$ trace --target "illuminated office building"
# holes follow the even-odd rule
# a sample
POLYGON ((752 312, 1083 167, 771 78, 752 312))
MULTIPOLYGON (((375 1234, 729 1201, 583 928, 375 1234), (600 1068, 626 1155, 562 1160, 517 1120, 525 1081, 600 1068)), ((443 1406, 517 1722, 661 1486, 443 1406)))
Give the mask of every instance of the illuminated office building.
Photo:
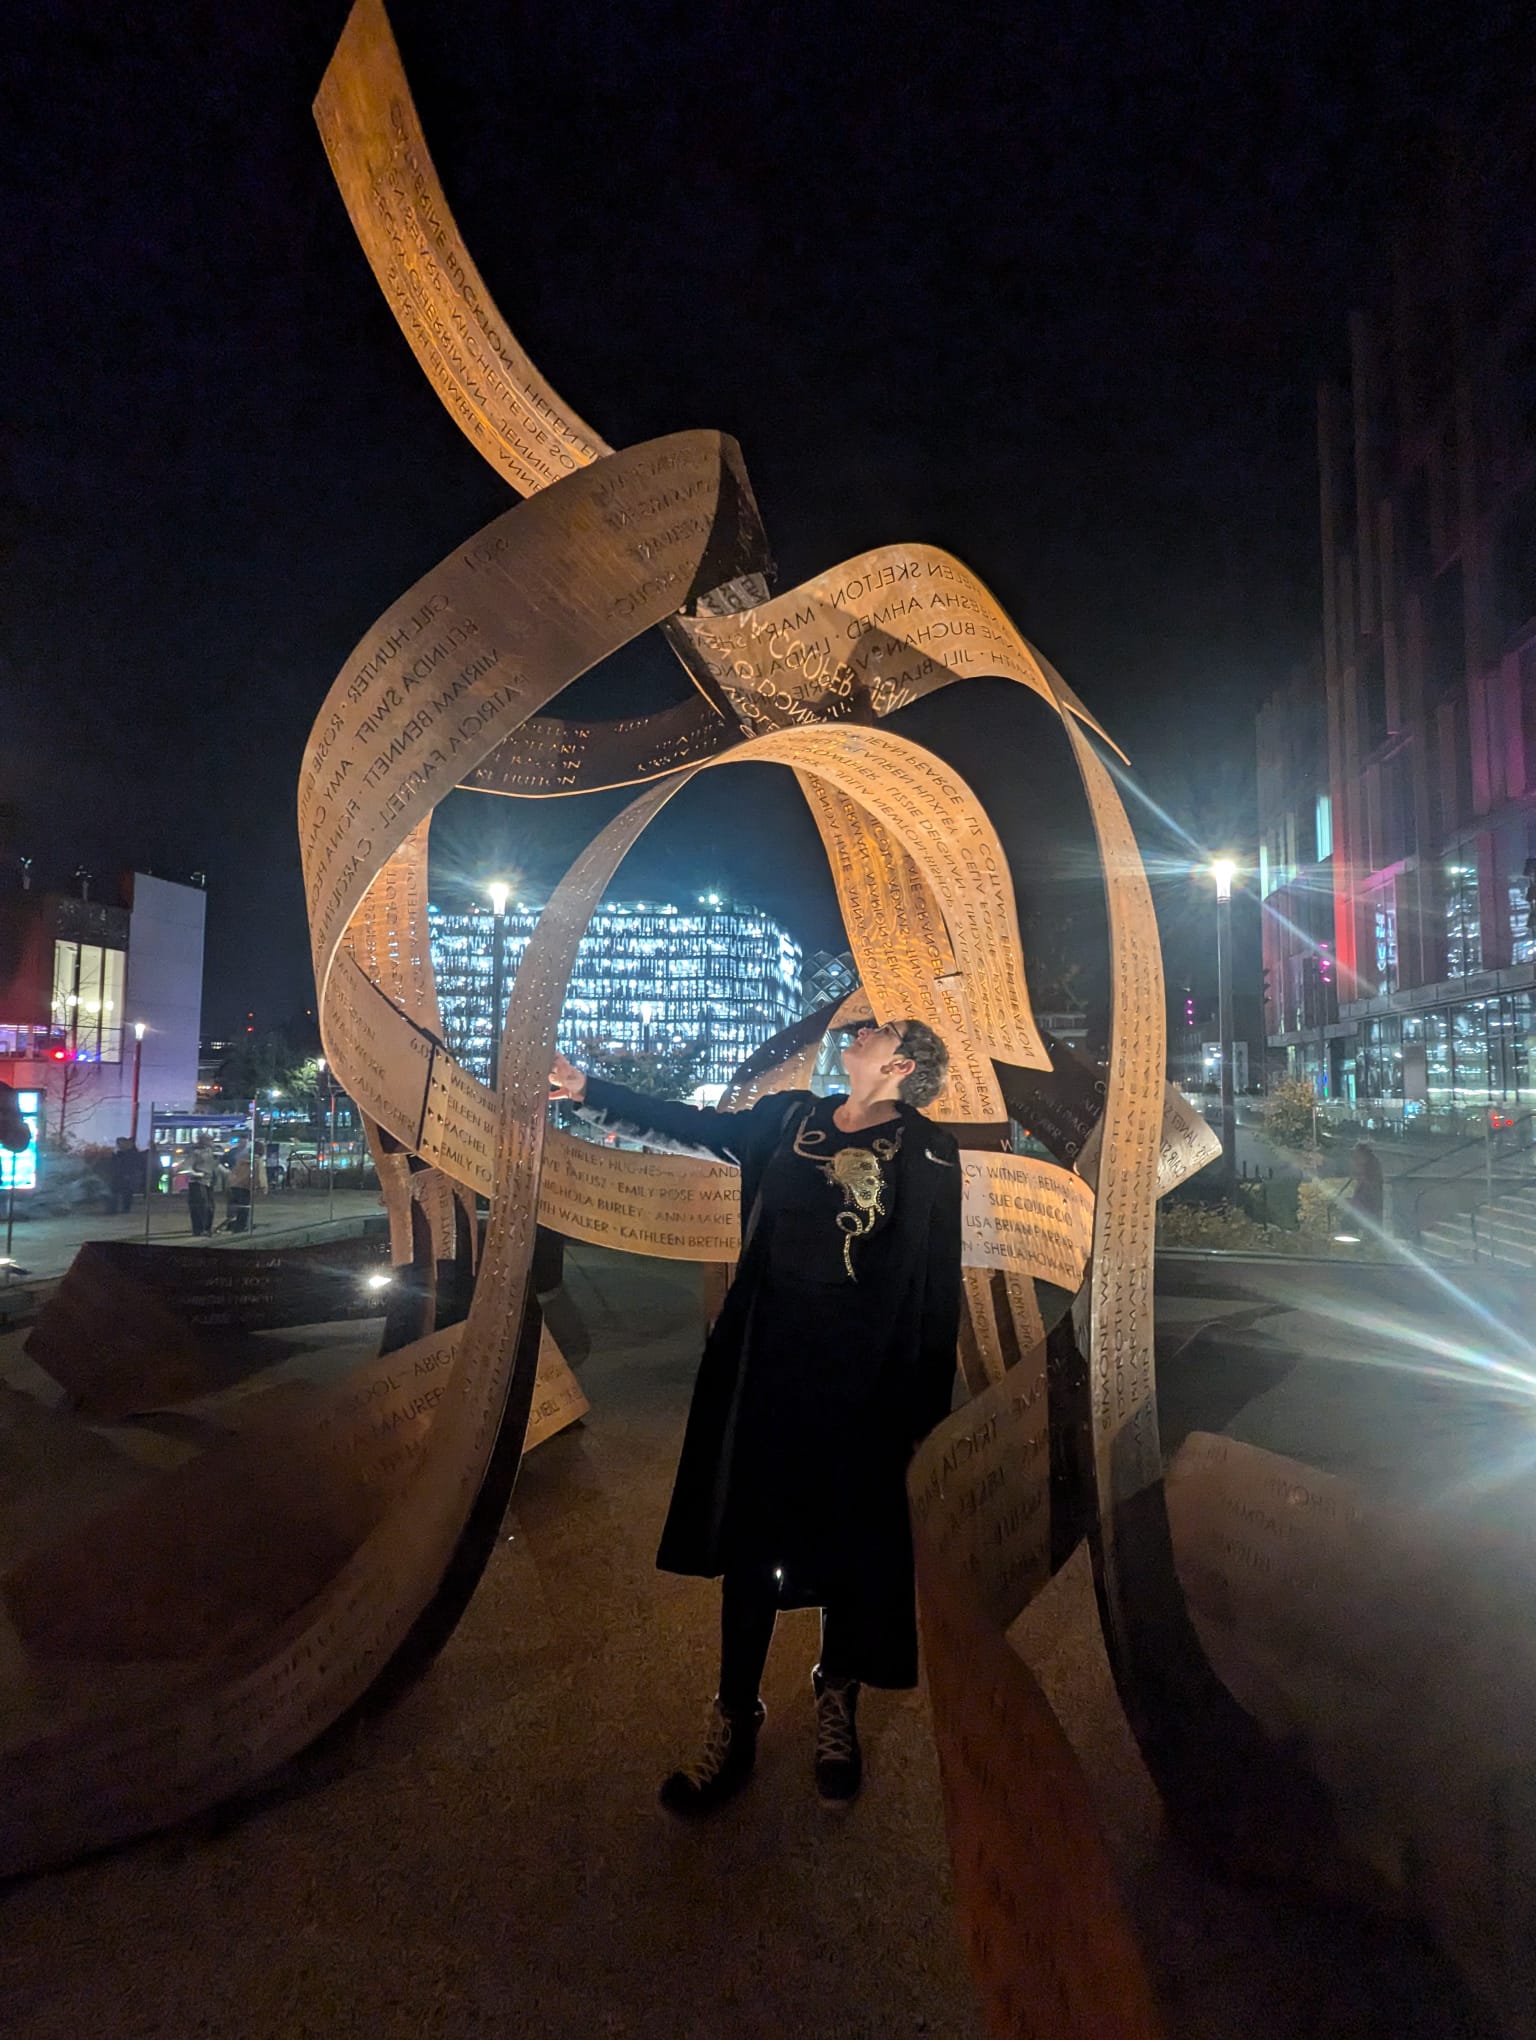
POLYGON ((106 1146, 119 1136, 143 1136, 150 1105, 191 1103, 196 1096, 206 898, 200 883, 185 884, 131 871, 104 898, 91 896, 87 875, 79 873, 75 892, 23 885, 0 894, 0 1080, 36 1096, 43 1137, 61 1146, 106 1146))
MULTIPOLYGON (((558 1031, 559 1047, 574 1056, 589 1039, 633 1052, 701 1040, 700 1087, 717 1092, 756 1046, 802 1015, 801 949, 769 915, 710 897, 691 907, 644 903, 601 904, 579 949, 558 1031)), ((445 1040, 457 1058, 483 1080, 490 1073, 495 917, 489 908, 452 912, 431 908, 431 940, 445 1040)), ((538 919, 538 908, 513 901, 505 911, 505 981, 508 991, 538 919)))
POLYGON ((1414 1122, 1459 1133, 1536 1107, 1536 275, 1509 225, 1530 215, 1530 164, 1493 153, 1456 203, 1426 202, 1388 280, 1350 320, 1348 381, 1323 385, 1319 413, 1322 657, 1265 705, 1258 721, 1259 859, 1271 1058, 1378 1127, 1414 1122), (1525 196, 1493 204, 1505 172, 1525 196))

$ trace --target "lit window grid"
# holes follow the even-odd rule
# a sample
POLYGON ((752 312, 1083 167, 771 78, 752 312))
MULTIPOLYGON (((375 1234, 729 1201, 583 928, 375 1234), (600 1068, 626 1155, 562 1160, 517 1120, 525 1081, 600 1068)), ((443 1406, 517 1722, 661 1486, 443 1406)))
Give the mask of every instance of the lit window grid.
POLYGON ((1482 971, 1482 938, 1477 870, 1472 865, 1448 865, 1446 869, 1446 976, 1452 978, 1474 975, 1482 971))
POLYGON ((121 1060, 126 955, 122 950, 60 938, 55 941, 51 1012, 52 1030, 65 1036, 74 1055, 81 1062, 116 1063, 121 1060))
POLYGON ((1377 990, 1380 995, 1388 995, 1397 988, 1398 975, 1397 913, 1394 904, 1380 904, 1374 908, 1376 971, 1377 990))
POLYGON ((1510 938, 1510 962, 1516 966, 1536 960, 1536 928, 1533 924, 1528 881, 1523 878, 1508 885, 1510 938))
MULTIPOLYGON (((725 1085, 750 1053, 802 1013, 801 950, 772 918, 753 910, 720 907, 701 914, 672 907, 600 907, 579 949, 557 1035, 560 1048, 570 1053, 594 1037, 608 1046, 639 1051, 706 1037, 699 1082, 710 1087, 725 1085)), ((445 1038, 456 1057, 476 1075, 487 1077, 490 1063, 494 920, 489 912, 453 913, 430 909, 431 944, 445 1038)), ((524 908, 506 914, 505 973, 508 991, 539 916, 524 908)))

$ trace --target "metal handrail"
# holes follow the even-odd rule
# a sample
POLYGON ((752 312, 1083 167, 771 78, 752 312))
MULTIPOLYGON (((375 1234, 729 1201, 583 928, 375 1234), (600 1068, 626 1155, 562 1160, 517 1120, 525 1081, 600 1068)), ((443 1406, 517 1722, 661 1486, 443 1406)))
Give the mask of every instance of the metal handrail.
MULTIPOLYGON (((1493 1174, 1488 1178, 1488 1194, 1474 1201, 1466 1212, 1472 1219, 1475 1244, 1476 1212, 1494 1200, 1493 1185, 1498 1184, 1529 1188, 1536 1179, 1536 1168, 1504 1175, 1493 1174)), ((1442 1177, 1426 1181, 1417 1188, 1412 1208, 1411 1236, 1417 1239, 1422 1229, 1420 1223, 1420 1209, 1423 1196, 1431 1190, 1446 1184, 1464 1181, 1467 1171, 1460 1176, 1442 1177)), ((1409 1172, 1405 1171, 1388 1182, 1392 1184, 1401 1183, 1409 1172)))
MULTIPOLYGON (((1479 1214, 1487 1211, 1498 1201, 1491 1196, 1474 1201, 1468 1212, 1472 1257, 1474 1264, 1480 1260, 1480 1245, 1478 1227, 1479 1214)), ((1498 1261, 1497 1243, 1490 1234, 1488 1241, 1489 1261, 1498 1261)), ((1519 1267, 1526 1264, 1508 1262, 1504 1265, 1519 1267)), ((1529 1187, 1529 1177, 1518 1179, 1529 1187)))
MULTIPOLYGON (((1505 1134, 1521 1126, 1536 1122, 1536 1108, 1519 1115, 1507 1125, 1498 1128, 1486 1127, 1483 1133, 1467 1137, 1451 1146, 1396 1174, 1394 1181, 1399 1182, 1434 1167, 1466 1149, 1477 1149, 1480 1154, 1486 1155, 1494 1132, 1505 1134)), ((1458 1171, 1453 1173, 1443 1180, 1456 1180, 1458 1171)), ((1472 1173, 1470 1168, 1458 1173, 1472 1173)))
POLYGON ((1482 1135, 1469 1137, 1392 1176, 1387 1193, 1400 1217, 1402 1211, 1400 1186, 1418 1177, 1406 1236, 1416 1241, 1422 1234, 1422 1200, 1430 1191, 1464 1183, 1469 1176, 1481 1171, 1485 1178, 1483 1196, 1474 1198, 1469 1213, 1474 1262, 1479 1256, 1476 1213, 1495 1201, 1496 1186, 1529 1187, 1536 1178, 1535 1148, 1528 1138, 1520 1151, 1523 1165, 1510 1170, 1506 1153, 1503 1168, 1495 1168, 1495 1139, 1536 1124, 1536 1110, 1528 1110, 1498 1129, 1486 1124, 1482 1135), (1446 1169, 1446 1162, 1471 1150, 1475 1151, 1460 1169, 1446 1169))

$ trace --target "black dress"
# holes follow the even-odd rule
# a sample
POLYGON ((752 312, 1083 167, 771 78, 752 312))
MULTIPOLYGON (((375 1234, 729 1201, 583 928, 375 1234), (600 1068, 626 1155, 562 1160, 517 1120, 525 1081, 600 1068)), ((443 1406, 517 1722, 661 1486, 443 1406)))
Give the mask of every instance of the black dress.
POLYGON ((908 1106, 880 1125, 844 1135, 832 1118, 840 1099, 793 1093, 771 1095, 743 1114, 727 1114, 651 1100, 593 1078, 586 1093, 586 1114, 604 1124, 706 1149, 741 1165, 744 1241, 738 1272, 704 1350, 658 1564, 669 1570, 711 1577, 741 1566, 775 1578, 781 1606, 836 1605, 859 1640, 853 1674, 873 1685, 907 1686, 916 1679, 916 1634, 904 1472, 915 1444, 948 1409, 953 1385, 959 1310, 961 1171, 953 1137, 908 1106))

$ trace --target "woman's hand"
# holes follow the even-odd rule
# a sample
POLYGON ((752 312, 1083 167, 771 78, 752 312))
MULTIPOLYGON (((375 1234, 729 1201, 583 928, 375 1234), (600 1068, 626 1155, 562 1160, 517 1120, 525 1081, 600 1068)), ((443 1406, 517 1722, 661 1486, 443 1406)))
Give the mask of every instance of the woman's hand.
POLYGON ((564 1099, 578 1105, 584 1097, 587 1083, 586 1075, 568 1060, 564 1055, 556 1052, 549 1080, 551 1099, 564 1099))

